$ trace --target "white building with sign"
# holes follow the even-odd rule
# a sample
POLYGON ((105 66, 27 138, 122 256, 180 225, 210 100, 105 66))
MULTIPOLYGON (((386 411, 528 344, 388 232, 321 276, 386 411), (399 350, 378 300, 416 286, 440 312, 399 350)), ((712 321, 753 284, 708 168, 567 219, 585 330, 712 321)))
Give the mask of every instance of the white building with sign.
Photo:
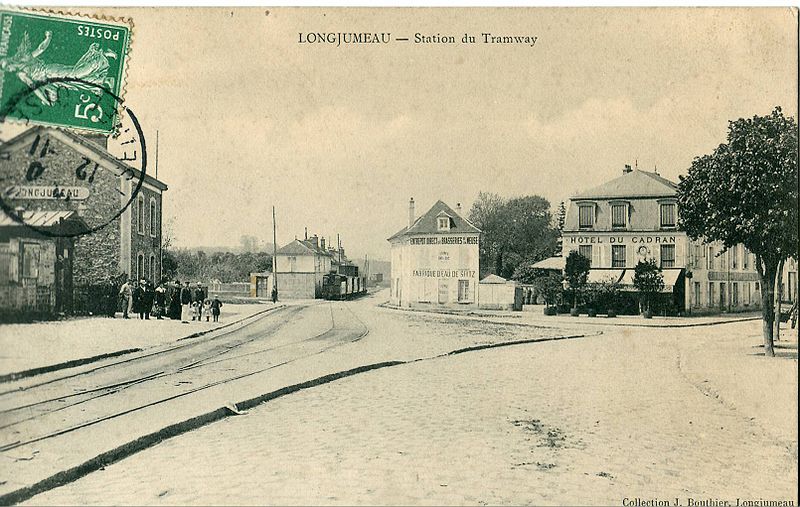
POLYGON ((460 204, 455 210, 439 200, 424 214, 417 218, 415 214, 415 204, 413 198, 409 202, 409 224, 387 240, 391 243, 391 304, 403 307, 438 306, 461 307, 477 306, 478 298, 480 230, 460 215, 460 204))
POLYGON ((724 252, 720 244, 704 244, 700 241, 692 241, 678 226, 677 185, 654 172, 643 171, 626 166, 622 175, 606 183, 571 197, 562 236, 562 258, 546 259, 535 266, 547 269, 557 259, 561 268, 570 252, 576 250, 592 262, 588 281, 617 280, 627 292, 632 290, 634 268, 640 260, 654 259, 662 269, 665 285, 664 293, 672 293, 672 310, 678 314, 693 310, 741 310, 760 307, 760 285, 754 262, 754 256, 741 245, 724 252))

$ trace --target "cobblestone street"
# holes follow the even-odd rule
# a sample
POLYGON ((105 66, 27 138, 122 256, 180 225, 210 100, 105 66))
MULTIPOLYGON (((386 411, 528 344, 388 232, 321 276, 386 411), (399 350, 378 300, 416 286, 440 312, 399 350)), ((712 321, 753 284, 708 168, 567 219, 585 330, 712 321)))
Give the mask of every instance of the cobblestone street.
MULTIPOLYGON (((797 500, 796 355, 768 360, 746 354, 759 339, 758 321, 695 329, 658 329, 604 328, 604 334, 580 339, 534 343, 439 357, 368 372, 271 401, 247 412, 164 442, 77 481, 32 498, 32 504, 621 504, 625 498, 696 499, 797 500), (746 392, 732 388, 722 375, 703 371, 691 358, 704 343, 703 365, 714 358, 714 351, 743 356, 739 368, 766 367, 778 407, 762 411, 746 392)), ((364 340, 331 351, 342 356, 359 349, 366 360, 392 349, 399 358, 439 337, 443 344, 451 344, 448 335, 470 334, 472 343, 481 343, 479 324, 464 325, 456 317, 402 314, 357 302, 357 312, 372 330, 364 340)), ((745 383, 754 376, 741 375, 737 380, 745 383)))

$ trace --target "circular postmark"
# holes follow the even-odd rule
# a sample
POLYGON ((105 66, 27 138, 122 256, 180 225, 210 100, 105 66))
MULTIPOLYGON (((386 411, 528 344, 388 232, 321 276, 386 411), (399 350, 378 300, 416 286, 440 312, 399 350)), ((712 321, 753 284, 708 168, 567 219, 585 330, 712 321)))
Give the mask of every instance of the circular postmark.
MULTIPOLYGON (((142 188, 146 176, 147 156, 145 136, 137 117, 123 102, 121 98, 103 86, 77 78, 60 77, 47 79, 17 93, 0 106, 0 124, 9 118, 27 125, 34 123, 37 113, 44 107, 52 107, 41 103, 39 92, 46 87, 57 90, 79 84, 85 89, 90 88, 94 96, 110 96, 116 104, 116 114, 103 115, 94 109, 91 95, 81 96, 82 104, 75 105, 75 114, 95 115, 99 121, 114 121, 114 137, 124 135, 130 139, 121 144, 131 144, 139 147, 133 152, 140 154, 140 168, 134 168, 125 163, 115 164, 121 173, 115 173, 112 178, 101 178, 97 171, 102 167, 101 174, 107 170, 107 162, 75 153, 60 153, 46 135, 38 135, 24 141, 22 147, 5 142, 0 145, 0 208, 12 220, 42 235, 50 237, 78 237, 99 231, 121 216, 136 199, 142 188), (114 199, 104 199, 104 206, 96 206, 89 214, 92 220, 77 228, 51 229, 25 220, 23 215, 27 207, 37 207, 42 200, 55 201, 57 210, 75 210, 77 202, 84 201, 95 189, 92 185, 103 184, 108 185, 112 180, 118 186, 99 190, 107 192, 114 191, 118 204, 113 206, 114 199), (120 179, 130 183, 130 195, 126 200, 120 199, 127 194, 118 188, 120 179), (129 120, 131 126, 123 130, 124 120, 129 120)), ((18 139, 26 134, 22 133, 13 139, 18 139)))

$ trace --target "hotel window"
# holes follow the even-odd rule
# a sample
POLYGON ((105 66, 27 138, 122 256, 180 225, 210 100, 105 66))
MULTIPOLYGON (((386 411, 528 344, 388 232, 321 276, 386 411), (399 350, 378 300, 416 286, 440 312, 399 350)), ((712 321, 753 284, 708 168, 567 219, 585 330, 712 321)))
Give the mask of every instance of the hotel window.
POLYGON ((611 207, 612 228, 627 228, 627 204, 612 204, 611 207))
POLYGON ((626 265, 626 245, 612 245, 612 267, 617 268, 624 268, 626 265))
POLYGON ((731 250, 730 252, 731 262, 731 269, 737 269, 738 265, 738 246, 734 246, 731 250))
POLYGON ((149 264, 150 270, 150 280, 155 283, 156 277, 156 267, 155 256, 151 253, 150 260, 150 266, 149 264))
POLYGON ((709 287, 708 294, 708 300, 707 307, 712 308, 715 304, 715 299, 714 282, 709 282, 708 289, 709 287))
POLYGON ((709 246, 708 248, 707 259, 707 270, 711 270, 715 269, 715 263, 714 250, 713 248, 709 246))
POLYGON ((591 267, 592 255, 592 245, 580 245, 578 249, 579 254, 583 256, 589 260, 589 263, 591 267))
POLYGON ((458 302, 469 302, 471 297, 470 290, 470 284, 469 280, 459 280, 458 285, 458 302))
POLYGON ((733 282, 732 285, 732 302, 733 306, 738 306, 739 304, 739 285, 737 282, 733 282))
POLYGON ((742 267, 745 271, 749 269, 749 253, 747 249, 743 246, 742 247, 743 256, 742 261, 742 267))
POLYGON ((671 268, 675 266, 675 245, 661 245, 660 252, 661 260, 661 264, 660 264, 662 268, 671 268))
POLYGON ((592 228, 594 224, 594 204, 587 204, 585 205, 579 205, 579 228, 592 228))
POLYGON ((450 228, 450 218, 448 217, 438 217, 438 230, 442 231, 443 230, 449 230, 450 228))
POLYGON ((744 284, 745 292, 745 298, 744 300, 745 304, 751 304, 752 302, 751 284, 750 283, 746 283, 744 284))
POLYGON ((136 217, 137 221, 137 229, 138 233, 143 235, 145 234, 144 227, 144 200, 143 196, 139 195, 137 202, 137 213, 136 217))
POLYGON ((33 243, 22 243, 21 247, 22 251, 21 253, 22 267, 22 278, 38 278, 39 274, 40 252, 41 248, 39 244, 33 243))
POLYGON ((676 203, 662 203, 660 206, 660 223, 662 228, 668 228, 676 226, 676 203))
POLYGON ((157 230, 156 223, 156 202, 154 198, 150 198, 149 215, 149 233, 151 237, 156 237, 156 228, 157 230))

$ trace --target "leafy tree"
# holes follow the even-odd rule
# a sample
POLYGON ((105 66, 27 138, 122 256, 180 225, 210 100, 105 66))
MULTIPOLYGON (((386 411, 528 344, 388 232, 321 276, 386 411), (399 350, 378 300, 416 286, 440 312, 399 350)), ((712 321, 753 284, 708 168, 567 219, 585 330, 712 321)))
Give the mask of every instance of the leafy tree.
POLYGON ((652 298, 664 289, 665 285, 661 269, 656 263, 655 259, 646 259, 638 262, 634 269, 633 285, 641 294, 643 307, 644 305, 649 312, 652 298))
POLYGON ((577 308, 577 298, 586 285, 590 266, 590 260, 581 254, 576 250, 572 250, 566 258, 564 273, 564 277, 568 284, 570 290, 573 294, 573 308, 577 308))
POLYGON ((552 218, 549 201, 539 196, 526 196, 505 200, 498 195, 481 192, 469 213, 470 221, 482 230, 484 234, 481 240, 481 265, 486 272, 492 272, 505 278, 511 278, 518 266, 524 263, 534 263, 555 253, 558 233, 552 225, 552 218))
POLYGON ((783 262, 788 258, 798 256, 798 210, 797 125, 793 117, 784 117, 780 107, 776 107, 770 115, 730 121, 726 143, 719 146, 711 154, 695 158, 686 177, 681 177, 678 187, 678 201, 680 208, 680 225, 692 239, 702 238, 706 242, 720 241, 727 250, 740 243, 756 256, 755 265, 761 281, 763 332, 765 355, 774 356, 773 343, 776 320, 774 299, 776 295, 776 280, 779 276, 783 262))
POLYGON ((162 252, 162 280, 174 280, 178 272, 178 263, 177 259, 172 250, 164 249, 162 252))

